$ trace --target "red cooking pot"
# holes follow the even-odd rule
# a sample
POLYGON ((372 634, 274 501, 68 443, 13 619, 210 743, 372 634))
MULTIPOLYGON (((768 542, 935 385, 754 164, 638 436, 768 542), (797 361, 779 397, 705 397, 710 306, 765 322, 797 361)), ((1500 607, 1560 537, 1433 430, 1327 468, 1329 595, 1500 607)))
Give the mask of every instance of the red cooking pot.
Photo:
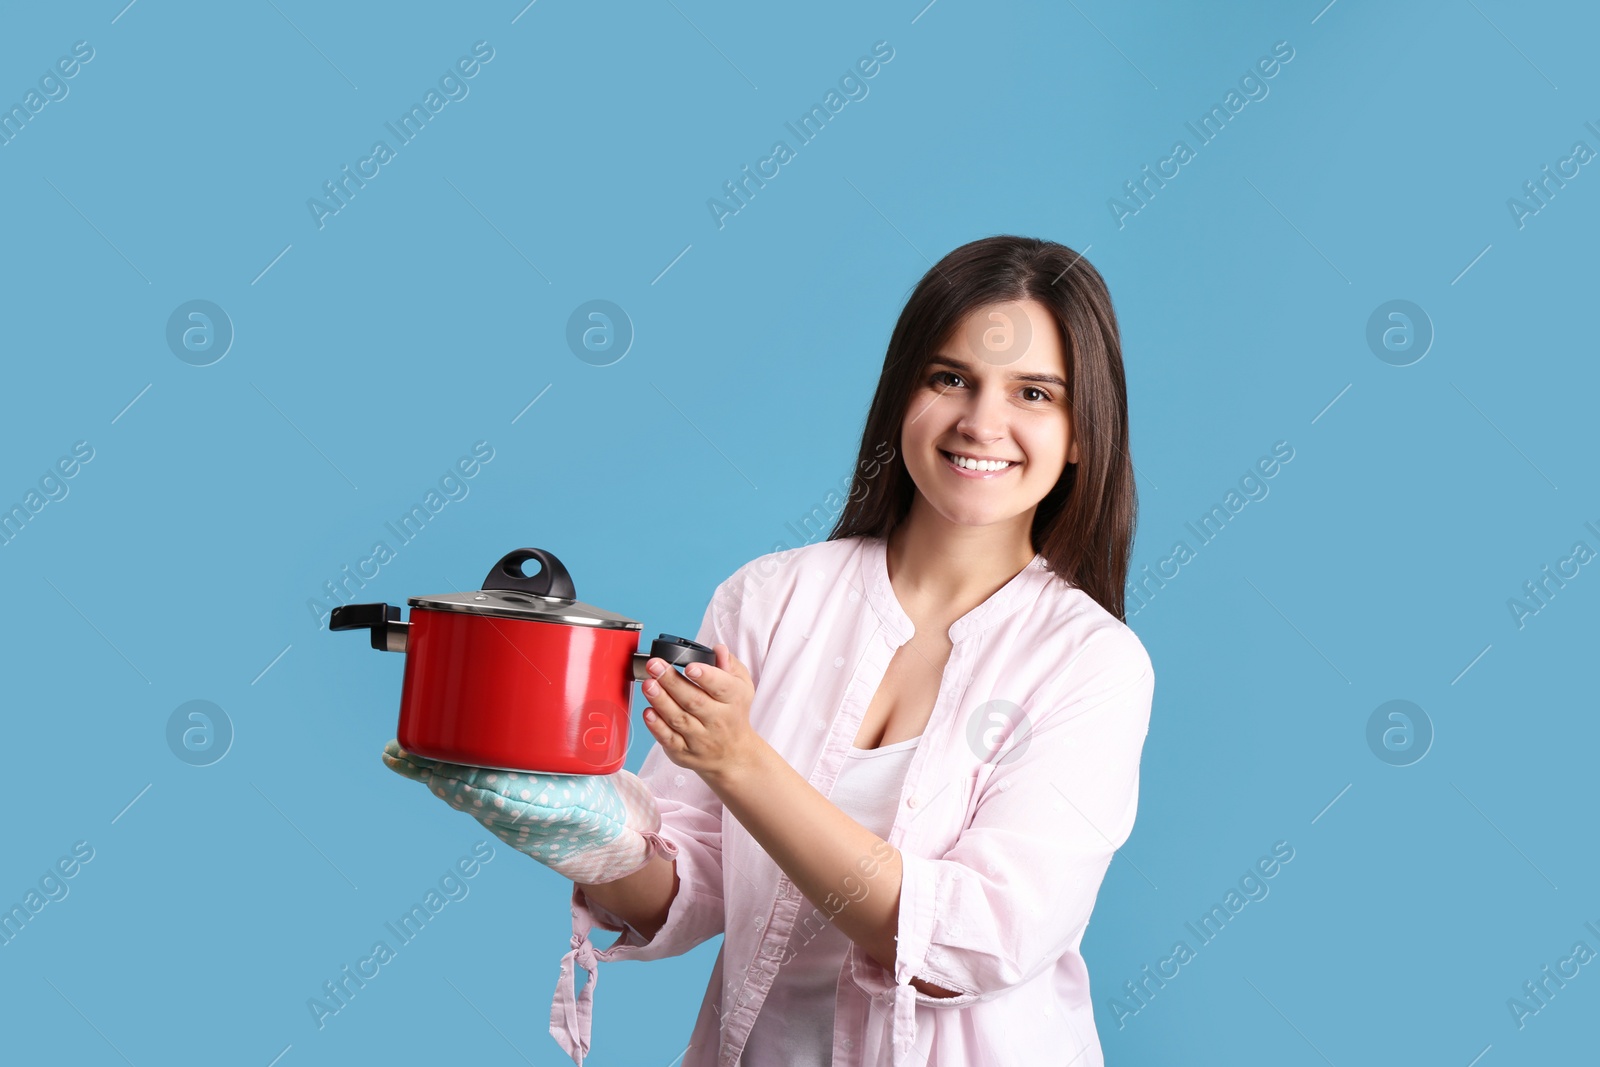
POLYGON ((716 661, 712 650, 693 641, 663 633, 647 654, 637 651, 641 622, 579 602, 569 572, 553 554, 537 548, 521 548, 505 555, 490 571, 479 591, 409 598, 410 622, 400 622, 400 608, 383 603, 341 605, 331 611, 330 630, 370 629, 372 648, 406 654, 397 739, 404 749, 430 759, 481 767, 539 773, 602 775, 621 770, 627 753, 632 682, 646 679, 644 665, 652 655, 674 665, 716 661), (539 572, 527 577, 521 565, 537 559, 539 572))

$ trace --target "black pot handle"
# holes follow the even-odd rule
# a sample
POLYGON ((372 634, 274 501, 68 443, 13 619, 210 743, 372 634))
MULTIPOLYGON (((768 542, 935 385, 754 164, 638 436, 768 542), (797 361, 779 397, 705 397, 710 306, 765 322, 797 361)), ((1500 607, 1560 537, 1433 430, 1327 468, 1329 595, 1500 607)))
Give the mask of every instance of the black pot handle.
POLYGON ((662 633, 659 638, 652 642, 650 654, 635 652, 632 658, 632 673, 635 681, 645 681, 649 676, 644 667, 651 657, 660 658, 670 665, 681 667, 697 661, 715 666, 715 655, 714 650, 694 641, 678 636, 662 633))
POLYGON ((339 605, 333 608, 329 622, 329 629, 335 631, 366 628, 370 630, 371 647, 378 650, 406 652, 409 624, 400 620, 401 608, 384 603, 368 604, 339 605))
POLYGON ((568 601, 577 600, 572 580, 566 568, 552 553, 536 548, 520 548, 505 555, 490 571, 480 587, 485 590, 495 589, 516 591, 568 601), (520 566, 528 559, 537 559, 541 565, 541 571, 532 577, 524 576, 520 566))

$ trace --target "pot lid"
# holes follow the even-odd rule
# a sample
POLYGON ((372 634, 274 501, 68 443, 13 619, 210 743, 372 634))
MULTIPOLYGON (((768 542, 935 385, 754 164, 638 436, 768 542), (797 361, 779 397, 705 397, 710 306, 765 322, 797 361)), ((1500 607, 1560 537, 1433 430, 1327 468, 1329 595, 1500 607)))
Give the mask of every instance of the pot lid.
POLYGON ((641 623, 628 617, 578 601, 569 573, 553 554, 538 548, 522 548, 507 554, 492 568, 479 591, 409 597, 411 607, 540 622, 638 631, 642 629, 641 623), (523 574, 522 564, 531 559, 540 562, 540 571, 531 577, 523 574))

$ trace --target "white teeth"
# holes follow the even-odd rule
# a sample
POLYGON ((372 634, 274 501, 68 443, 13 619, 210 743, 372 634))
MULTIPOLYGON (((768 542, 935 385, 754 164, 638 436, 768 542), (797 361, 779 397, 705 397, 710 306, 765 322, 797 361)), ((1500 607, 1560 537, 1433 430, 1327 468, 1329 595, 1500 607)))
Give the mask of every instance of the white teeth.
POLYGON ((976 460, 961 456, 947 453, 956 465, 964 469, 979 471, 998 471, 1013 465, 1010 461, 976 460))

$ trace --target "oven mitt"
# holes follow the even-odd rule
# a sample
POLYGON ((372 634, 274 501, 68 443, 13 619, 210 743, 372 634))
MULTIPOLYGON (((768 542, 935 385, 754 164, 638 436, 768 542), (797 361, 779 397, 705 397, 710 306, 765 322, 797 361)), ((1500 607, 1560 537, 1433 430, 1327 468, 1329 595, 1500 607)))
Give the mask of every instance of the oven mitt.
POLYGON ((471 815, 506 844, 579 884, 599 884, 616 880, 643 868, 657 852, 671 856, 676 850, 657 835, 661 824, 657 805, 649 787, 626 769, 607 775, 571 775, 512 772, 430 760, 407 752, 393 739, 384 746, 383 761, 393 771, 424 784, 452 807, 471 815))

